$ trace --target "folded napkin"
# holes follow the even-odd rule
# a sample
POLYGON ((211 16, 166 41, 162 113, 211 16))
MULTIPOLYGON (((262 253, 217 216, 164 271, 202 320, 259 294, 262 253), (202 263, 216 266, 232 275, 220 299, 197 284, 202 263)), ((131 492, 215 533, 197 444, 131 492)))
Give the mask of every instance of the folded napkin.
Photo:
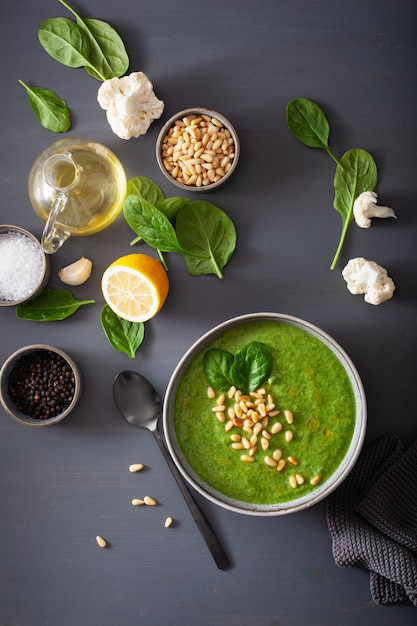
POLYGON ((371 596, 376 603, 384 604, 408 601, 417 606, 417 441, 406 450, 397 436, 389 433, 362 451, 355 466, 345 481, 327 499, 327 523, 332 539, 333 556, 337 565, 363 567, 369 570, 371 596))

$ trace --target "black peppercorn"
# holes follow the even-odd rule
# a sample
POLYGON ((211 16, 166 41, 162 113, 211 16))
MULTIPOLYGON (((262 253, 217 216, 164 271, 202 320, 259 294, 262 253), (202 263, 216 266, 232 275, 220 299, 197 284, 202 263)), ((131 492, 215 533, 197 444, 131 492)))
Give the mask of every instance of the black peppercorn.
POLYGON ((48 350, 36 350, 21 357, 9 375, 8 388, 10 398, 20 412, 33 418, 44 419, 56 416, 66 410, 73 400, 75 389, 75 378, 73 370, 67 361, 61 356, 48 350))

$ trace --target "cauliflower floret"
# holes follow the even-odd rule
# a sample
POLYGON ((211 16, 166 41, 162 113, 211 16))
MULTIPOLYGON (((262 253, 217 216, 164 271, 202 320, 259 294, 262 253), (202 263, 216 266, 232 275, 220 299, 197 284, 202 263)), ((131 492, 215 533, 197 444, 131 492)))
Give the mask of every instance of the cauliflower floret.
POLYGON ((392 297, 395 287, 393 280, 387 274, 386 270, 375 262, 366 260, 365 258, 359 257, 350 260, 342 272, 343 277, 347 283, 348 290, 353 294, 364 294, 364 300, 369 304, 377 305, 392 297))
POLYGON ((113 132, 122 139, 129 139, 146 133, 153 120, 160 118, 164 109, 164 103, 155 96, 152 84, 143 72, 135 72, 120 78, 114 77, 103 82, 99 88, 97 98, 100 105, 106 111, 107 118, 113 132))
POLYGON ((395 212, 391 208, 377 205, 377 194, 372 191, 367 191, 362 193, 361 193, 355 201, 353 207, 353 215, 358 226, 362 228, 369 228, 371 225, 371 217, 386 218, 391 217, 396 218, 395 212))

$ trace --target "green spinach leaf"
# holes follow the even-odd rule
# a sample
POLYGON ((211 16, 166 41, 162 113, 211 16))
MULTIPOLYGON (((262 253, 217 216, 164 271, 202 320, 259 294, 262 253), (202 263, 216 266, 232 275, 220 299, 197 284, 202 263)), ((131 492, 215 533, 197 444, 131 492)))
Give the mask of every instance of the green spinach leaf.
POLYGON ((163 252, 181 252, 182 250, 177 238, 174 227, 166 216, 152 204, 140 196, 128 196, 124 202, 123 213, 127 222, 134 232, 144 240, 149 245, 163 252))
POLYGON ((126 196, 135 195, 142 197, 153 205, 157 205, 157 203, 165 198, 164 194, 159 186, 149 178, 142 176, 137 176, 127 181, 127 187, 126 196))
POLYGON ((234 358, 233 354, 225 350, 214 348, 209 350, 205 353, 203 362, 205 375, 209 384, 218 391, 227 391, 231 385, 230 370, 232 366, 234 358))
POLYGON ((90 43, 88 38, 81 28, 69 18, 50 18, 42 23, 38 32, 39 41, 47 53, 60 63, 72 68, 86 67, 90 62, 90 43))
POLYGON ((348 228, 353 219, 353 206, 356 199, 363 191, 373 191, 377 183, 377 167, 372 155, 362 149, 353 149, 348 151, 342 156, 341 161, 343 168, 337 168, 335 173, 334 182, 335 195, 334 198, 334 207, 340 214, 342 218, 342 231, 338 246, 333 260, 330 269, 334 269, 338 261, 345 239, 348 228))
POLYGON ((163 212, 166 217, 172 222, 174 221, 180 209, 189 204, 190 201, 186 198, 180 197, 170 197, 159 201, 155 204, 156 208, 163 212))
POLYGON ((322 109, 313 101, 306 98, 295 98, 287 104, 286 114, 287 124, 290 130, 299 141, 310 147, 324 149, 335 162, 340 166, 340 162, 330 148, 328 143, 330 130, 328 121, 322 109))
POLYGON ((100 319, 103 330, 111 346, 115 349, 126 354, 131 358, 134 358, 137 350, 143 341, 145 329, 143 322, 136 323, 125 320, 121 318, 112 311, 107 304, 102 308, 100 319))
POLYGON ((254 391, 261 386, 264 381, 268 378, 272 369, 273 356, 271 348, 266 343, 255 341, 248 344, 236 352, 233 363, 230 370, 230 375, 233 385, 244 393, 254 391))
POLYGON ((107 23, 94 19, 81 17, 70 5, 63 0, 59 0, 76 18, 76 22, 67 18, 50 18, 42 23, 38 32, 39 41, 47 53, 59 62, 69 67, 75 68, 84 67, 90 75, 99 80, 104 81, 111 78, 123 76, 128 69, 129 61, 123 42, 115 30, 107 23))
POLYGON ((176 232, 188 270, 191 275, 216 274, 219 278, 223 278, 222 270, 230 259, 236 247, 236 231, 232 220, 216 206, 204 201, 194 201, 189 203, 178 212, 176 220, 176 232))
POLYGON ((16 305, 16 314, 18 318, 34 321, 55 321, 62 320, 72 315, 83 305, 94 303, 94 300, 79 300, 75 299, 71 291, 66 289, 57 290, 53 289, 46 289, 32 300, 16 305))
POLYGON ((25 88, 27 93, 29 102, 38 120, 43 127, 53 132, 66 132, 71 126, 71 118, 69 109, 66 103, 53 91, 43 88, 37 88, 29 86, 21 80, 17 81, 25 88))
POLYGON ((89 39, 90 45, 89 63, 86 67, 87 72, 95 78, 102 81, 116 77, 121 77, 127 72, 129 65, 129 59, 123 41, 116 31, 107 23, 96 19, 81 17, 65 0, 59 0, 61 4, 67 8, 76 18, 78 26, 82 29, 89 39))

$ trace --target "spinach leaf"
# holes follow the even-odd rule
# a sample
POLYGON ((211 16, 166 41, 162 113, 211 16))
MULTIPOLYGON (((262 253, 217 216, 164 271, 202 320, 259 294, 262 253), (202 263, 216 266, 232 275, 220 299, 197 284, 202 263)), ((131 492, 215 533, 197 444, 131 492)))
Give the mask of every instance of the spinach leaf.
POLYGON ((133 195, 140 196, 152 204, 161 211, 172 221, 175 217, 178 211, 190 201, 186 198, 180 197, 175 197, 165 198, 164 194, 159 186, 150 179, 143 176, 138 176, 128 180, 127 187, 126 196, 133 195))
POLYGON ((128 321, 121 318, 113 312, 109 306, 105 305, 101 312, 100 319, 103 330, 110 344, 114 349, 127 354, 130 358, 134 358, 137 350, 143 341, 144 337, 144 322, 137 323, 128 321))
POLYGON ((127 197, 124 203, 123 212, 125 219, 134 232, 138 235, 149 245, 163 252, 181 252, 182 250, 178 242, 175 230, 167 217, 153 205, 142 197, 133 195, 127 197))
POLYGON ((89 65, 90 49, 90 43, 88 37, 76 23, 67 18, 50 18, 42 23, 38 32, 39 41, 47 53, 59 62, 69 67, 74 68, 84 67, 89 65))
POLYGON ((227 391, 231 385, 230 371, 234 357, 232 353, 222 349, 213 348, 206 351, 203 361, 205 375, 210 385, 217 390, 222 391, 227 391))
POLYGON ((271 349, 266 343, 255 341, 248 344, 236 352, 233 363, 230 370, 230 375, 233 385, 244 393, 254 391, 261 386, 264 381, 269 377, 272 367, 273 358, 271 349))
POLYGON ((142 197, 155 206, 160 201, 164 200, 165 196, 160 187, 149 178, 142 176, 137 176, 127 181, 127 187, 126 196, 135 195, 142 197))
POLYGON ((191 275, 216 274, 219 278, 223 278, 222 270, 232 256, 236 246, 236 232, 232 220, 222 211, 217 207, 205 201, 194 201, 189 203, 178 212, 176 220, 176 229, 178 240, 183 250, 182 253, 186 262, 188 270, 191 275))
POLYGON ((90 45, 89 63, 86 67, 87 72, 95 78, 99 80, 106 80, 115 77, 121 77, 127 72, 129 65, 129 59, 122 40, 116 31, 108 23, 95 19, 82 17, 67 3, 63 0, 59 0, 61 4, 67 8, 76 18, 78 26, 82 29, 89 39, 90 45))
POLYGON ((83 305, 94 303, 94 300, 79 300, 75 299, 71 291, 66 289, 57 290, 53 289, 46 289, 32 300, 16 305, 16 314, 18 318, 34 321, 55 321, 62 320, 72 315, 83 305))
POLYGON ((43 88, 37 88, 29 86, 21 80, 17 81, 25 88, 27 93, 29 102, 38 120, 43 127, 53 132, 66 132, 71 126, 71 120, 69 108, 65 102, 53 91, 43 88))
POLYGON ((172 197, 166 198, 155 203, 156 208, 163 212, 170 221, 174 221, 180 209, 187 205, 190 201, 186 198, 180 197, 172 197))
POLYGON ((42 23, 38 32, 39 41, 47 53, 60 63, 73 68, 85 67, 88 73, 97 79, 103 81, 115 77, 119 77, 125 74, 129 65, 129 60, 123 42, 115 30, 108 24, 98 20, 82 17, 68 4, 63 0, 59 0, 76 18, 76 22, 67 18, 50 18, 42 23))
POLYGON ((334 182, 335 195, 334 200, 334 207, 340 214, 342 218, 342 230, 340 240, 330 269, 334 269, 338 261, 345 239, 348 228, 353 219, 353 204, 357 197, 364 191, 373 191, 377 183, 377 167, 372 155, 362 149, 353 149, 348 151, 341 157, 341 161, 343 168, 337 168, 335 173, 334 182))
POLYGON ((328 143, 330 129, 328 121, 322 109, 313 101, 306 98, 295 98, 287 104, 286 114, 287 124, 290 130, 299 141, 310 147, 324 149, 335 162, 340 166, 340 162, 331 150, 328 143))

